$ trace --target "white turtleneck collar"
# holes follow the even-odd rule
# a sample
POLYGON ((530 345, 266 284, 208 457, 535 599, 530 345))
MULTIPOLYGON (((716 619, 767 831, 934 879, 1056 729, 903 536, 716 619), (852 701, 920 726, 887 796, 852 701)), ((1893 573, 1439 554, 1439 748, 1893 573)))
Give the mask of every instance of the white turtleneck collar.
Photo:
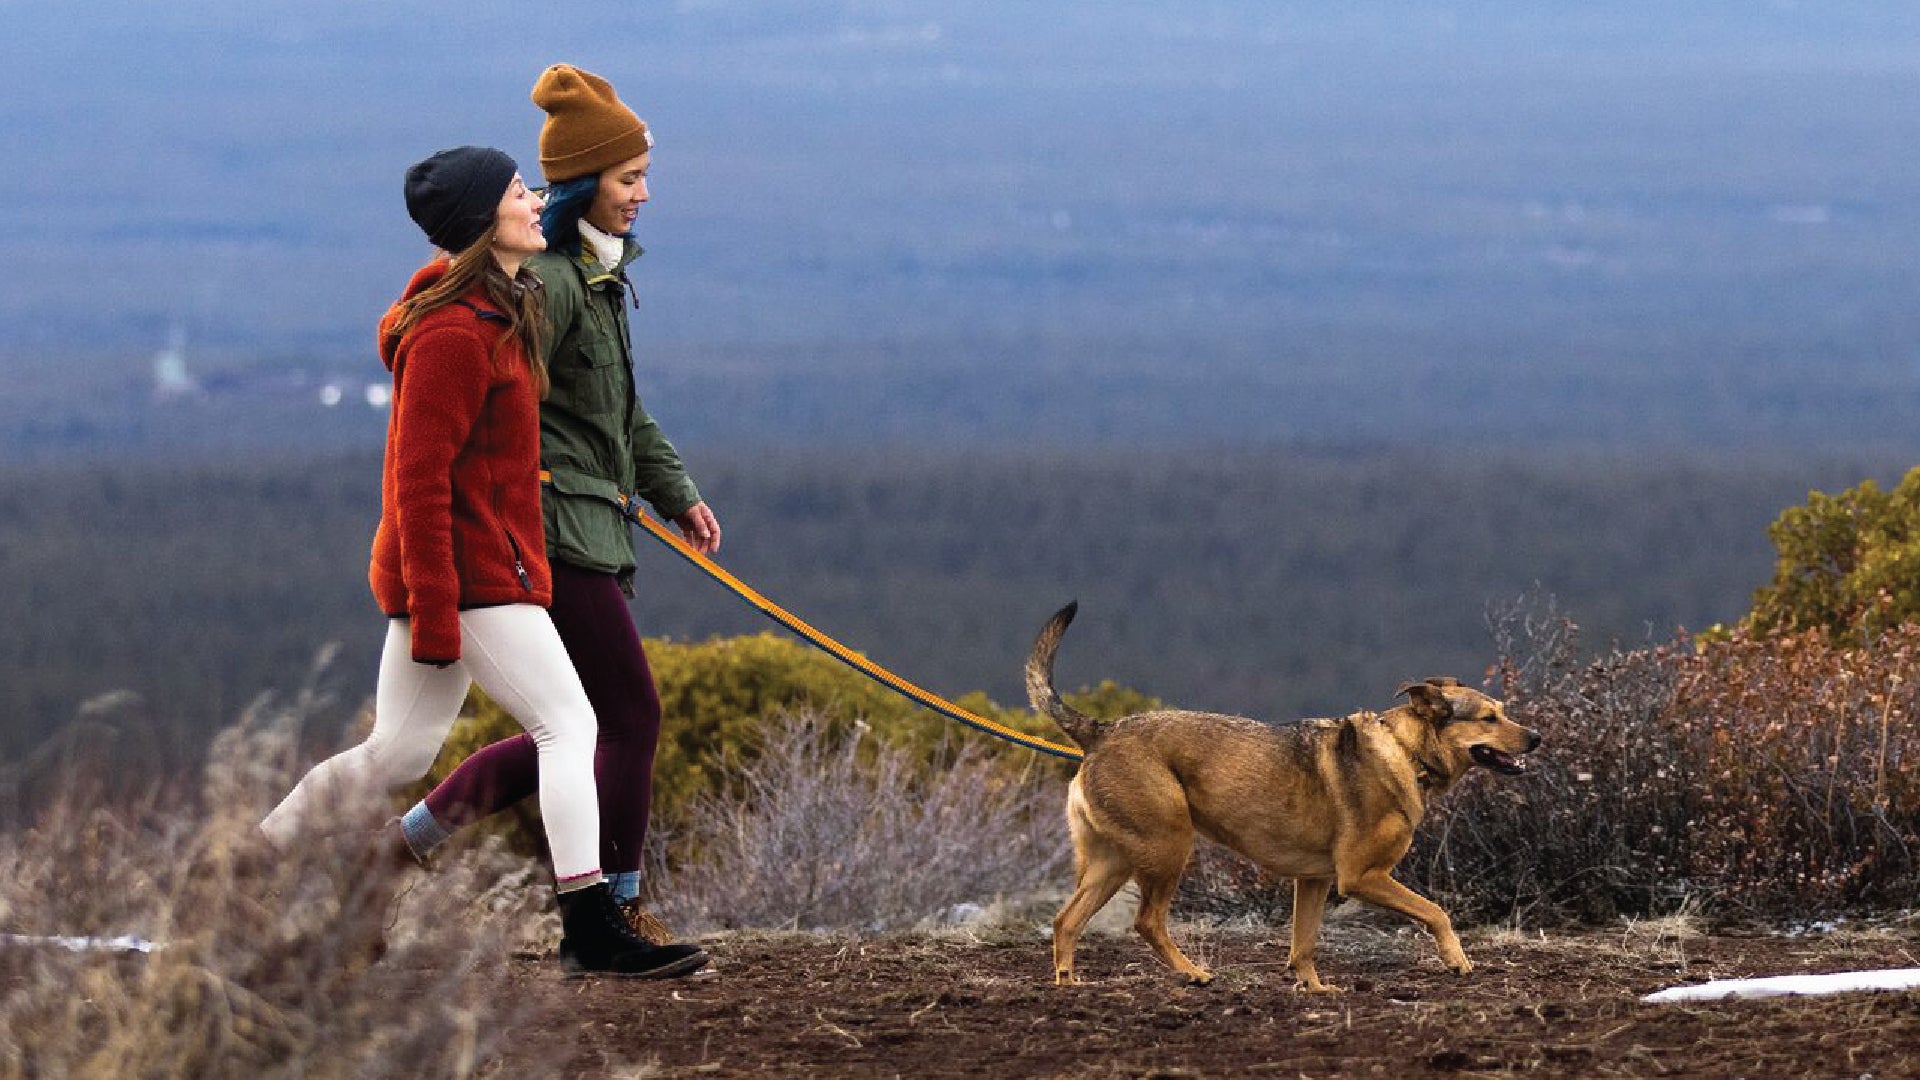
POLYGON ((598 229, 583 218, 578 223, 579 233, 586 248, 606 271, 612 272, 619 264, 624 251, 624 242, 622 238, 610 235, 598 229))

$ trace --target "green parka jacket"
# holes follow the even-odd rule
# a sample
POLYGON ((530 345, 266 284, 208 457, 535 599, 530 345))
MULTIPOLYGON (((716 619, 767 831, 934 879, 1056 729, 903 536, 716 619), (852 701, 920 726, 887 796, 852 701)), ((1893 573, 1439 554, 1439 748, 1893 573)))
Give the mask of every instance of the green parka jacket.
POLYGON ((637 496, 668 521, 702 501, 677 452, 645 410, 636 393, 626 305, 625 267, 642 252, 640 246, 626 239, 619 266, 607 273, 592 256, 549 251, 535 256, 525 264, 543 281, 548 323, 546 350, 552 390, 540 407, 541 461, 551 478, 542 501, 548 557, 590 570, 618 574, 626 584, 635 565, 630 527, 621 510, 621 496, 637 496))

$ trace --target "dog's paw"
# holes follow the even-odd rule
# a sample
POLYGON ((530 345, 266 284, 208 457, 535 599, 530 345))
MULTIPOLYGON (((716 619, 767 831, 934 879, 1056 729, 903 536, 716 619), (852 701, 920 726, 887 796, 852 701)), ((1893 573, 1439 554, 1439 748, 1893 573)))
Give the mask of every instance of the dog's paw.
POLYGON ((1448 971, 1457 976, 1465 976, 1473 970, 1474 965, 1462 954, 1456 958, 1445 961, 1448 971))
POLYGON ((1057 970, 1055 976, 1055 985, 1063 986, 1076 984, 1077 980, 1074 973, 1071 969, 1057 970))
POLYGON ((1209 986, 1214 980, 1215 976, 1210 972, 1203 970, 1197 970, 1188 974, 1186 978, 1186 985, 1200 987, 1209 986))
POLYGON ((1346 992, 1345 988, 1320 982, 1317 978, 1311 981, 1297 980, 1294 986, 1294 990, 1299 993, 1322 994, 1338 994, 1346 992))

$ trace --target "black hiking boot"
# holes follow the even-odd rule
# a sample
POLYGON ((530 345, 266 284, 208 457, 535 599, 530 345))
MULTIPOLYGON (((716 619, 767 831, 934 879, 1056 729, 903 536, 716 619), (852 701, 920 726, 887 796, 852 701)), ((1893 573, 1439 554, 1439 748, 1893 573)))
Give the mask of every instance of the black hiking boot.
POLYGON ((568 977, 593 974, 635 978, 669 978, 691 974, 709 963, 708 954, 693 945, 681 944, 654 945, 635 934, 605 882, 558 896, 564 930, 558 952, 563 970, 568 977))

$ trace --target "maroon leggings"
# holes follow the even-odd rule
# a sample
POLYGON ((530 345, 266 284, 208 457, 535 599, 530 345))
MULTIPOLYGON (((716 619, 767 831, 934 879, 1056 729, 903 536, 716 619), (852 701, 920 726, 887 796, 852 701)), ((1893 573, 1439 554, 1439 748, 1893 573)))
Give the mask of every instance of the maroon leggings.
MULTIPOLYGON (((649 819, 653 765, 661 724, 661 704, 644 649, 616 576, 553 561, 551 618, 583 685, 599 725, 594 769, 599 803, 602 869, 608 874, 639 871, 649 819)), ((537 794, 537 750, 531 737, 525 733, 490 744, 470 756, 423 800, 438 823, 450 832, 537 794)))

